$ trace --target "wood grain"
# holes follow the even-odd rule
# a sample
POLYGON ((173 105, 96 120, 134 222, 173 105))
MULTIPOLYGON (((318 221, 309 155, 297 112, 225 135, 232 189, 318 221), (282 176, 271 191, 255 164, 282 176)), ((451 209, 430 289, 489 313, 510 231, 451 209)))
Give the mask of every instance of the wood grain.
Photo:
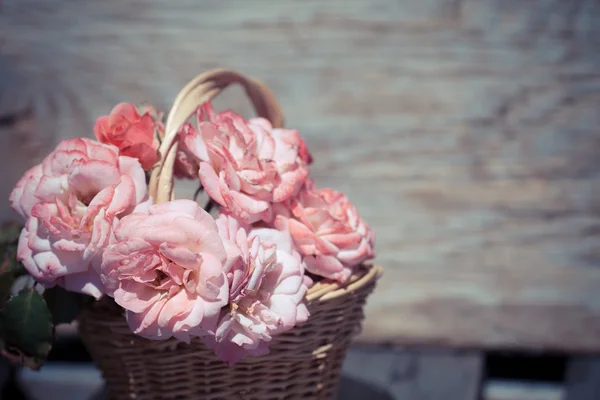
POLYGON ((600 285, 600 270, 589 268, 531 268, 521 265, 499 265, 481 270, 475 266, 457 264, 449 266, 452 270, 432 269, 387 268, 367 306, 367 318, 361 340, 408 345, 426 345, 472 349, 484 347, 498 349, 525 349, 531 351, 561 350, 573 353, 598 353, 600 333, 600 323, 596 299, 600 285))
MULTIPOLYGON (((219 66, 235 68, 266 81, 279 97, 287 114, 287 125, 300 129, 317 159, 312 172, 318 184, 345 191, 377 232, 378 262, 387 268, 386 276, 370 302, 363 340, 501 347, 534 347, 589 351, 600 349, 600 293, 599 288, 600 234, 600 8, 596 0, 333 0, 181 1, 4 0, 0 12, 0 53, 7 64, 36 87, 31 102, 37 106, 36 123, 39 134, 59 138, 89 135, 94 119, 120 101, 149 101, 166 108, 181 86, 200 71, 219 66)), ((217 102, 247 113, 245 99, 231 95, 217 102)), ((2 145, 3 157, 15 152, 2 145)))
POLYGON ((2 164, 2 172, 0 176, 0 220, 17 220, 17 215, 10 210, 8 199, 10 192, 25 170, 41 160, 53 147, 56 141, 54 123, 44 106, 45 102, 41 96, 36 97, 35 90, 36 84, 6 63, 4 59, 0 53, 0 157, 2 164), (40 123, 44 123, 44 129, 40 128, 40 123))

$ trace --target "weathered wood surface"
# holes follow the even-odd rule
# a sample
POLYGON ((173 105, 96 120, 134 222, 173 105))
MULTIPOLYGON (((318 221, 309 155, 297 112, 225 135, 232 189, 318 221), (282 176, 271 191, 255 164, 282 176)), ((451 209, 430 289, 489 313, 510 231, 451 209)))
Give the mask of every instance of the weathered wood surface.
MULTIPOLYGON (((579 351, 600 350, 600 203, 600 5, 592 0, 414 0, 196 1, 3 0, 0 12, 0 53, 9 67, 29 78, 40 94, 31 98, 40 115, 36 121, 40 134, 64 138, 90 134, 94 119, 120 101, 150 101, 165 108, 182 85, 199 72, 218 66, 232 67, 261 78, 273 88, 287 112, 287 123, 304 134, 317 160, 312 171, 317 183, 345 191, 377 232, 378 260, 388 271, 368 306, 363 340, 503 347, 531 346, 579 351)), ((224 103, 245 111, 245 101, 231 96, 224 103)), ((2 145, 3 161, 16 153, 2 145)))
POLYGON ((572 352, 597 352, 599 347, 600 322, 598 316, 597 300, 599 288, 598 271, 591 268, 543 268, 539 266, 531 268, 527 265, 504 265, 488 266, 481 271, 474 266, 450 264, 447 269, 421 268, 388 268, 369 304, 367 321, 364 327, 364 340, 380 342, 391 342, 407 345, 424 343, 432 345, 471 348, 526 348, 532 350, 560 349, 572 352))
POLYGON ((0 176, 0 219, 5 220, 10 214, 8 199, 10 192, 23 172, 35 163, 40 161, 55 142, 56 130, 42 102, 36 101, 34 93, 35 85, 12 66, 8 65, 0 52, 0 157, 2 168, 0 176), (40 121, 48 125, 48 129, 40 129, 40 121))

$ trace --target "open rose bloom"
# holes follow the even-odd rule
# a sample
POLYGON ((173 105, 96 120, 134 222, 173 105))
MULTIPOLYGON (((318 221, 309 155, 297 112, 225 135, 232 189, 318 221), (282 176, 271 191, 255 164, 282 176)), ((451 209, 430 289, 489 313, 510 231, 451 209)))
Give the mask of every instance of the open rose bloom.
POLYGON ((73 139, 64 141, 38 165, 30 169, 17 184, 10 196, 11 205, 26 221, 19 240, 18 257, 33 277, 46 286, 58 284, 69 290, 85 293, 99 298, 103 292, 99 271, 103 250, 107 245, 113 228, 120 218, 133 210, 135 206, 147 200, 147 189, 144 173, 138 161, 132 158, 120 155, 116 147, 99 143, 88 139, 73 139))
POLYGON ((134 332, 150 339, 165 339, 172 336, 189 343, 191 335, 201 337, 215 330, 221 308, 227 304, 229 291, 224 267, 228 258, 214 219, 194 202, 189 200, 178 200, 153 206, 143 205, 135 209, 133 213, 123 218, 115 228, 113 238, 104 253, 101 275, 107 293, 114 298, 116 303, 125 309, 128 322, 134 332))
POLYGON ((310 182, 295 198, 277 207, 278 214, 275 219, 275 225, 278 229, 285 230, 290 232, 299 251, 302 255, 307 269, 314 274, 342 282, 347 281, 356 267, 365 261, 374 257, 374 233, 359 216, 357 210, 342 193, 327 189, 315 189, 310 182))
POLYGON ((205 337, 205 342, 212 347, 220 358, 233 364, 246 354, 259 355, 268 353, 268 344, 274 335, 289 330, 297 323, 307 321, 309 314, 303 300, 310 283, 304 275, 304 268, 300 256, 295 250, 290 236, 288 232, 265 228, 254 228, 240 224, 233 216, 221 215, 217 221, 220 233, 233 257, 229 260, 226 272, 229 284, 229 306, 222 311, 215 336, 205 337))
POLYGON ((112 301, 122 308, 132 333, 151 340, 176 339, 185 342, 200 340, 225 362, 233 364, 247 356, 259 356, 269 353, 269 345, 277 336, 308 320, 311 314, 304 300, 313 282, 323 280, 346 282, 361 264, 374 257, 374 233, 343 194, 330 189, 317 188, 308 177, 312 156, 298 131, 273 127, 268 120, 261 118, 246 119, 230 111, 218 113, 207 103, 197 108, 194 124, 186 122, 177 132, 178 150, 174 155, 173 176, 196 181, 220 210, 216 219, 193 200, 176 200, 155 204, 148 188, 150 171, 162 162, 158 149, 165 130, 161 112, 150 106, 137 107, 129 103, 120 103, 107 116, 99 117, 92 131, 98 141, 85 138, 65 140, 39 164, 26 172, 10 196, 11 205, 25 219, 18 246, 18 259, 38 282, 46 287, 56 285, 106 301, 112 301))
POLYGON ((272 219, 272 204, 282 202, 294 196, 301 187, 308 175, 307 165, 310 158, 303 141, 296 131, 284 129, 274 129, 266 119, 257 118, 246 121, 240 116, 231 112, 215 113, 209 104, 205 104, 198 111, 198 130, 186 128, 181 134, 181 151, 191 163, 193 159, 198 166, 197 174, 204 188, 211 198, 234 216, 246 223, 250 223, 262 220, 268 221, 272 219))

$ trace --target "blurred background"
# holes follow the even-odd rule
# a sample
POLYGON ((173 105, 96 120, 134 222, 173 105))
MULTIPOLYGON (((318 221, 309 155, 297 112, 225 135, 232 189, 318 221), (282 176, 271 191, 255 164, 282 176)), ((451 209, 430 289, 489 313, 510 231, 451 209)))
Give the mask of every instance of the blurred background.
MULTIPOLYGON (((600 2, 592 0, 162 0, 3 0, 0 4, 0 100, 1 218, 13 219, 6 197, 23 172, 42 158, 60 139, 92 135, 93 122, 120 101, 149 102, 166 110, 181 87, 196 75, 211 68, 228 67, 261 79, 273 89, 286 113, 286 126, 299 129, 316 159, 311 171, 318 185, 344 191, 377 233, 377 260, 386 270, 368 304, 363 331, 348 359, 342 390, 365 399, 600 400, 600 365, 595 358, 600 348, 600 2)), ((65 329, 65 347, 57 347, 50 362, 40 374, 4 369, 9 384, 2 397, 12 399, 24 387, 42 387, 48 398, 76 398, 73 386, 58 393, 66 372, 82 374, 77 384, 91 382, 87 394, 101 389, 101 379, 78 342, 74 329, 65 329)), ((253 113, 241 91, 233 88, 215 102, 218 108, 231 108, 248 116, 253 113)), ((183 186, 178 193, 189 197, 195 188, 183 186)))

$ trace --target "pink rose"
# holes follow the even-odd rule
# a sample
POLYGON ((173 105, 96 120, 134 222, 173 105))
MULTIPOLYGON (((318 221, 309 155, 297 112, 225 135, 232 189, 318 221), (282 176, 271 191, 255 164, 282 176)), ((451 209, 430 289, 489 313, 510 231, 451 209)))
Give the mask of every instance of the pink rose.
POLYGON ((141 205, 131 214, 121 219, 114 231, 114 237, 104 253, 101 276, 107 292, 126 312, 128 323, 133 332, 149 339, 167 339, 173 336, 178 339, 189 343, 191 337, 214 334, 221 308, 227 304, 229 294, 227 279, 223 270, 228 257, 214 219, 194 202, 189 200, 177 200, 152 206, 141 205))
POLYGON ((314 274, 343 282, 351 276, 354 268, 375 255, 373 250, 375 234, 364 221, 360 218, 356 209, 342 193, 327 189, 314 189, 310 181, 297 197, 276 208, 277 215, 274 222, 276 227, 281 230, 288 230, 291 234, 298 250, 302 254, 307 270, 314 274))
POLYGON ((192 155, 198 160, 200 180, 208 195, 228 212, 246 223, 251 223, 263 219, 267 221, 272 220, 271 204, 284 201, 293 196, 300 189, 308 174, 307 163, 309 155, 306 150, 306 146, 296 131, 284 129, 274 129, 266 119, 257 118, 246 121, 240 116, 230 111, 215 114, 208 102, 198 109, 198 131, 190 130, 182 135, 182 151, 192 155))
POLYGON ((293 248, 292 240, 288 233, 266 228, 251 229, 247 226, 243 226, 233 217, 221 214, 217 220, 219 231, 227 246, 238 250, 238 256, 228 262, 227 276, 230 287, 229 308, 223 311, 214 337, 205 337, 205 343, 214 350, 218 357, 232 365, 246 355, 258 356, 268 353, 268 345, 273 336, 290 329, 298 323, 306 321, 309 315, 308 311, 303 302, 307 289, 307 282, 300 256, 293 248))
POLYGON ((159 142, 157 137, 159 131, 165 130, 160 121, 160 115, 157 110, 150 106, 142 106, 139 111, 134 104, 128 103, 119 103, 112 110, 108 116, 102 116, 97 119, 94 128, 94 133, 99 142, 116 145, 119 149, 121 154, 138 159, 144 170, 149 170, 153 167, 160 157, 158 152, 159 142))
POLYGON ((108 241, 112 229, 118 218, 132 211, 136 205, 148 199, 144 173, 139 163, 134 158, 119 156, 117 147, 98 143, 88 139, 72 139, 64 141, 38 165, 27 171, 10 194, 11 206, 27 220, 20 237, 17 256, 33 277, 46 286, 57 284, 69 290, 88 294, 99 298, 103 292, 95 267, 99 267, 101 254, 108 241))

